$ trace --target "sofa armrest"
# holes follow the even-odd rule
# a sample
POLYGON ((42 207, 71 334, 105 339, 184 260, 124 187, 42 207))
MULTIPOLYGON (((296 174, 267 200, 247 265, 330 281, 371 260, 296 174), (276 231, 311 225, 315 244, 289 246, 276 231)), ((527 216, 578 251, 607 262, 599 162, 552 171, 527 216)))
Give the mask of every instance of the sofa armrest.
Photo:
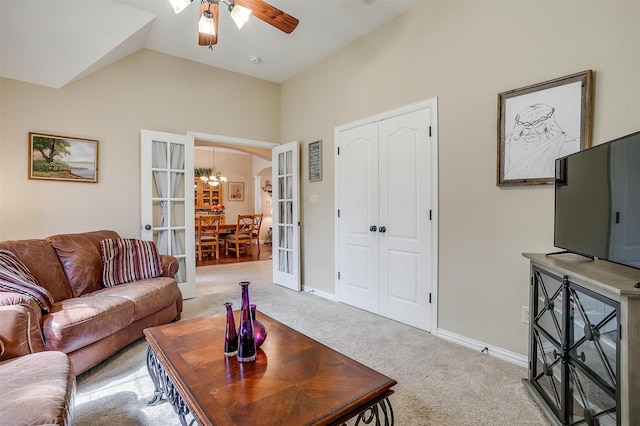
POLYGON ((0 306, 0 339, 3 343, 4 349, 1 360, 13 358, 32 353, 44 351, 44 343, 41 330, 36 318, 28 307, 22 304, 17 304, 13 305, 0 306))
POLYGON ((160 259, 162 268, 162 276, 171 278, 175 278, 175 276, 179 268, 179 263, 177 259, 173 256, 169 255, 160 255, 160 259))

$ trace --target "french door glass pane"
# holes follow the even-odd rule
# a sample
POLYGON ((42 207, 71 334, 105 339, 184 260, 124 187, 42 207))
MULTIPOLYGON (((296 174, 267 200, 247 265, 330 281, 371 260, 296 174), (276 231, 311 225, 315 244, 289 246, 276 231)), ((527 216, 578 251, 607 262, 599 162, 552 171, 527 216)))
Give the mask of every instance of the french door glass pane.
POLYGON ((153 223, 155 228, 164 228, 168 226, 168 202, 160 200, 153 200, 152 203, 153 223))
POLYGON ((171 222, 172 220, 171 226, 176 227, 186 227, 185 208, 185 203, 182 199, 178 201, 171 202, 171 222))
POLYGON ((171 172, 171 188, 172 198, 180 198, 185 199, 185 194, 184 190, 185 186, 184 184, 185 174, 184 172, 171 172))
POLYGON ((184 145, 180 144, 171 144, 171 168, 175 170, 185 170, 185 149, 184 145))
POLYGON ((153 141, 152 148, 152 168, 166 169, 168 164, 167 159, 167 143, 159 141, 153 141))
POLYGON ((292 155, 292 151, 286 151, 286 165, 285 174, 292 174, 293 170, 293 165, 292 160, 293 162, 292 155))

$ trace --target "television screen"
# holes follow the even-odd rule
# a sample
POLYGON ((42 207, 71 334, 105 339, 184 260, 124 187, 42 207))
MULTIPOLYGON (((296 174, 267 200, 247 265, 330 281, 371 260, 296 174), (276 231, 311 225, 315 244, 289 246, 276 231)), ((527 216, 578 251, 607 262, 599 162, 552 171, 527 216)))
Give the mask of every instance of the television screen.
POLYGON ((555 187, 555 214, 554 245, 567 251, 591 257, 595 257, 630 266, 640 269, 640 132, 560 158, 556 160, 555 187))

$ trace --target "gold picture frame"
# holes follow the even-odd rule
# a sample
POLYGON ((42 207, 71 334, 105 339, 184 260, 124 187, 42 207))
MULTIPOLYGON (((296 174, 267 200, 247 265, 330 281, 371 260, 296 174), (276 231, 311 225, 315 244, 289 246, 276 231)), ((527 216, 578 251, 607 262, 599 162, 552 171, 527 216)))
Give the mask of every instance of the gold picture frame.
POLYGON ((591 147, 592 110, 593 106, 592 95, 593 72, 589 70, 498 94, 498 121, 497 186, 553 184, 555 169, 555 159, 591 147))
POLYGON ((40 133, 29 132, 29 167, 28 178, 36 180, 51 180, 96 183, 98 182, 98 150, 99 140, 40 133))
POLYGON ((244 201, 244 182, 228 182, 228 201, 244 201))

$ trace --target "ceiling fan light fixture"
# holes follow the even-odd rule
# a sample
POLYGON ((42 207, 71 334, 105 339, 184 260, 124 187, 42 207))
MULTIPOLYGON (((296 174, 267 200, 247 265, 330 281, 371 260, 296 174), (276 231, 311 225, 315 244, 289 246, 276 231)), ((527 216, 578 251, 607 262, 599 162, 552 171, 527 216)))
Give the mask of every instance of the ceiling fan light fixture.
POLYGON ((240 5, 230 4, 229 7, 230 15, 237 27, 241 29, 248 20, 252 13, 252 10, 240 5))
POLYGON ((208 10, 205 10, 198 23, 198 28, 200 33, 209 35, 214 36, 216 35, 216 30, 212 12, 208 10))
POLYGON ((170 0, 170 2, 174 10, 175 14, 179 13, 191 4, 192 0, 170 0))

